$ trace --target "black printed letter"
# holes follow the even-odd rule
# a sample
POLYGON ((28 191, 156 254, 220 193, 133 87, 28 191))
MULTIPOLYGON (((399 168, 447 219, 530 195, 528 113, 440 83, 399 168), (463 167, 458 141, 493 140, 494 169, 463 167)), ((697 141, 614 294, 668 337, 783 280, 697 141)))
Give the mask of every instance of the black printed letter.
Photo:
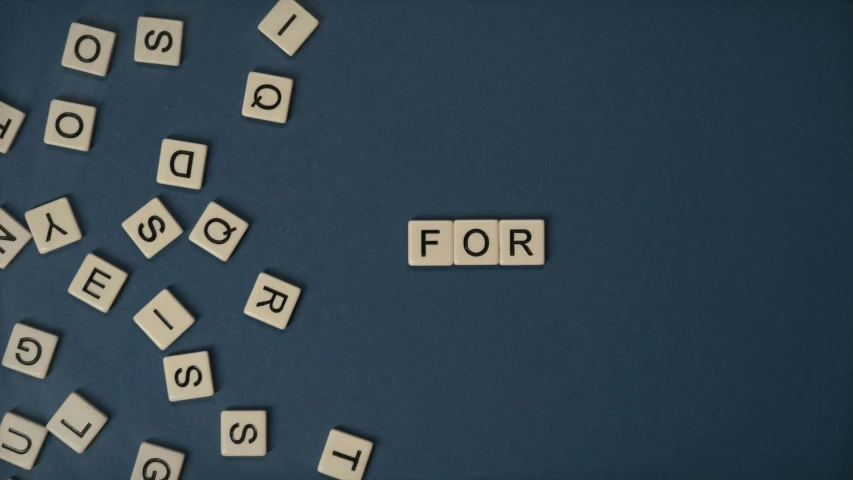
POLYGON ((421 253, 422 257, 426 257, 426 249, 427 245, 437 245, 439 241, 428 241, 426 238, 427 234, 438 234, 441 232, 438 230, 421 230, 421 253))
POLYGON ((274 86, 269 84, 265 84, 260 86, 255 90, 253 103, 250 105, 253 107, 257 106, 262 109, 267 110, 272 110, 279 106, 282 98, 280 90, 274 86), (262 98, 260 94, 262 90, 270 90, 274 91, 277 96, 275 102, 271 104, 267 104, 261 103, 262 98))
POLYGON ((510 229, 510 256, 515 256, 515 246, 520 245, 526 252, 530 257, 534 254, 527 245, 531 240, 532 236, 529 230, 525 229, 510 229), (521 233, 525 234, 526 238, 520 242, 514 238, 517 233, 521 233))
POLYGON ((64 112, 58 116, 55 122, 55 129, 59 135, 65 138, 75 138, 79 136, 83 131, 84 125, 82 118, 78 115, 74 113, 70 112, 64 112), (72 133, 66 133, 61 127, 61 121, 66 118, 71 118, 77 121, 77 130, 72 133))
POLYGON ((28 337, 24 337, 19 340, 17 349, 29 354, 30 348, 26 347, 24 343, 32 343, 36 351, 34 357, 30 360, 24 360, 20 353, 16 353, 16 358, 21 364, 29 366, 37 363, 40 358, 42 349, 40 343, 36 340, 32 338, 28 337))
POLYGON ((169 480, 170 476, 170 468, 168 464, 163 460, 158 458, 154 458, 147 460, 142 469, 142 471, 144 480, 169 480), (162 478, 157 478, 157 470, 155 470, 149 475, 148 471, 148 467, 153 464, 160 464, 165 468, 165 472, 162 478))
POLYGON ((489 238, 483 230, 479 229, 472 229, 466 233, 463 239, 463 246, 465 250, 468 254, 472 256, 477 257, 481 256, 485 254, 489 247, 489 238), (484 243, 483 247, 480 251, 475 253, 470 249, 468 244, 470 236, 475 233, 480 234, 483 238, 484 243))
POLYGON ((66 420, 62 419, 60 423, 70 430, 76 435, 80 438, 83 438, 86 434, 91 426, 91 423, 87 423, 85 427, 80 431, 77 430, 69 423, 66 420))
POLYGON ((190 151, 183 150, 179 150, 172 154, 170 162, 170 167, 173 174, 177 177, 186 178, 190 178, 192 170, 192 166, 193 162, 194 152, 190 151), (182 155, 188 156, 187 160, 186 169, 184 172, 179 172, 176 167, 175 163, 177 158, 182 155))
POLYGON ((233 443, 238 444, 242 444, 246 439, 247 431, 251 429, 252 437, 248 441, 249 444, 253 443, 257 438, 258 433, 255 427, 250 424, 244 425, 241 434, 240 438, 235 438, 234 432, 239 426, 238 422, 231 427, 230 432, 230 437, 233 443))
POLYGON ((287 295, 266 286, 262 289, 269 292, 273 294, 272 295, 269 300, 260 302, 255 306, 260 306, 269 305, 270 310, 276 313, 280 313, 283 309, 288 299, 287 295), (274 303, 277 296, 282 298, 280 305, 277 308, 274 303))
POLYGON ((205 236, 210 242, 214 244, 219 245, 226 243, 230 238, 231 234, 237 230, 237 228, 231 228, 229 224, 224 220, 219 218, 215 218, 208 221, 205 226, 204 231, 205 236), (214 239, 210 234, 209 231, 210 226, 215 223, 218 223, 225 227, 223 234, 223 239, 219 240, 214 239))
POLYGON ((84 285, 83 290, 84 292, 89 294, 95 298, 100 300, 100 295, 97 294, 88 290, 89 285, 93 284, 102 288, 102 290, 106 286, 94 279, 96 275, 100 275, 106 277, 107 280, 111 279, 111 276, 97 268, 94 268, 92 272, 84 285))
POLYGON ((23 433, 12 428, 9 428, 9 432, 18 436, 22 437, 26 442, 26 447, 22 449, 17 449, 11 446, 4 443, 2 444, 2 448, 9 450, 17 454, 23 455, 27 453, 30 449, 32 445, 32 442, 29 436, 28 436, 23 433))
POLYGON ((10 126, 11 120, 12 119, 7 119, 5 123, 6 124, 0 124, 0 139, 3 139, 9 126, 10 126))
POLYGON ((96 60, 100 53, 100 44, 97 38, 91 35, 84 35, 79 37, 75 45, 74 50, 75 55, 80 62, 86 63, 90 63, 96 60), (80 51, 80 47, 83 41, 88 39, 94 42, 95 48, 95 53, 91 57, 87 58, 82 57, 80 51))
MULTIPOLYGON (((0 240, 5 241, 9 241, 13 242, 16 241, 16 237, 10 232, 2 225, 0 225, 0 231, 4 232, 3 233, 3 234, 4 235, 0 236, 0 240)), ((0 248, 0 254, 5 254, 5 250, 1 247, 0 248)))
POLYGON ((144 41, 146 48, 153 51, 159 47, 161 39, 165 37, 168 43, 164 48, 162 48, 161 52, 166 52, 170 50, 172 46, 172 37, 170 33, 165 31, 159 33, 153 45, 149 42, 152 35, 156 32, 152 29, 145 37, 144 41))
POLYGON ((361 450, 358 450, 354 457, 335 451, 332 452, 332 455, 352 462, 351 471, 355 471, 357 467, 360 458, 361 450))
POLYGON ((190 384, 189 378, 191 372, 196 371, 198 378, 193 384, 193 386, 197 386, 201 383, 202 379, 202 375, 201 370, 197 367, 193 365, 188 368, 184 377, 184 381, 182 383, 179 379, 179 375, 183 371, 183 367, 178 369, 175 374, 175 383, 180 387, 185 387, 190 384))
POLYGON ((144 241, 149 242, 153 242, 157 237, 157 230, 155 230, 154 224, 156 221, 160 225, 158 229, 160 233, 164 232, 166 227, 165 222, 158 216, 151 216, 148 220, 148 226, 151 231, 151 236, 146 236, 143 231, 145 224, 139 224, 138 231, 139 235, 144 241))
POLYGON ((49 242, 51 238, 52 232, 54 228, 63 235, 67 235, 66 231, 54 223, 51 214, 47 212, 46 216, 49 223, 49 228, 47 234, 46 242, 49 242))

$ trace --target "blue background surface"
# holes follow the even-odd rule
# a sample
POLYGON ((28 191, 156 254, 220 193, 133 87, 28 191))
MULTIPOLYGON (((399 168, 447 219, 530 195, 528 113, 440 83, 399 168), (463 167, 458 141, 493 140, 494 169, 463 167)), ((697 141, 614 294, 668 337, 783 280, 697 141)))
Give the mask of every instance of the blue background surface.
POLYGON ((149 439, 188 453, 182 479, 318 479, 317 464, 329 430, 337 426, 376 441, 368 479, 516 479, 849 478, 853 473, 853 96, 853 6, 850 2, 500 1, 302 1, 321 26, 292 59, 256 30, 274 1, 0 1, 0 6, 0 98, 29 114, 10 154, 0 157, 0 204, 22 222, 26 209, 69 195, 85 236, 79 243, 42 256, 31 243, 0 277, 0 343, 4 347, 14 324, 20 320, 62 335, 50 374, 42 381, 0 368, 0 413, 13 410, 45 424, 71 391, 80 391, 111 416, 106 428, 82 456, 50 436, 34 471, 25 472, 1 463, 0 479, 129 478, 140 443, 149 439), (454 218, 546 217, 550 258, 543 269, 465 268, 414 270, 406 264, 406 222, 415 217, 454 218), (174 404, 167 402, 161 353, 131 320, 134 313, 167 286, 199 317, 167 353, 211 349, 217 390, 213 398, 174 404), (220 201, 252 224, 235 255, 225 264, 182 238, 147 262, 119 224, 154 196, 159 196, 188 232, 210 200, 220 201), (219 412, 232 407, 265 407, 271 412, 271 452, 263 459, 225 459, 219 455, 219 412), (85 254, 94 251, 130 271, 130 278, 112 310, 105 316, 65 293, 85 254), (305 287, 291 326, 281 332, 241 314, 257 273, 267 270, 305 287), (167 135, 210 143, 205 185, 199 192, 164 187, 154 182, 160 143, 167 135), (45 146, 42 140, 49 102, 58 97, 99 107, 93 150, 84 154, 45 146), (296 82, 289 122, 282 126, 244 119, 240 110, 247 75, 252 69, 289 76, 296 82), (103 79, 59 66, 69 25, 76 20, 118 32, 109 75, 103 79), (136 21, 143 13, 186 21, 182 65, 176 69, 133 62, 136 21))

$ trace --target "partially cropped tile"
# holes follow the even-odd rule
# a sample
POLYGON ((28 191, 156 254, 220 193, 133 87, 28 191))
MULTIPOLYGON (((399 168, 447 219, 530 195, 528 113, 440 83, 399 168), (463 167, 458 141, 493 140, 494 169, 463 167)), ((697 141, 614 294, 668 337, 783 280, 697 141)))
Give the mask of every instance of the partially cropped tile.
POLYGON ((187 400, 212 396, 215 393, 209 356, 208 351, 201 351, 191 353, 168 356, 163 361, 168 397, 171 402, 187 400))
POLYGON ((453 252, 455 265, 497 265, 499 261, 499 232, 497 220, 456 220, 453 227, 454 233, 454 239, 453 252))
POLYGON ((293 86, 293 80, 289 78, 253 72, 248 75, 242 110, 242 116, 283 124, 287 119, 291 94, 293 86))
POLYGON ((31 470, 35 465, 47 435, 47 430, 44 426, 10 412, 5 414, 0 426, 0 459, 27 470, 31 470))
POLYGON ((71 23, 62 59, 62 66, 72 69, 103 77, 107 75, 116 37, 115 33, 78 23, 71 23))
POLYGON ((64 197, 25 212, 25 218, 39 253, 44 254, 78 241, 83 237, 68 199, 64 197))
POLYGON ((86 105, 58 100, 53 100, 50 105, 44 138, 45 144, 81 151, 89 151, 91 145, 98 108, 86 105))
POLYGON ((4 210, 0 207, 0 270, 5 269, 23 249, 32 237, 29 231, 4 210))
POLYGON ((259 30, 272 41, 288 55, 293 56, 319 24, 318 20, 294 0, 279 0, 258 26, 259 30))
POLYGON ((258 277, 244 309, 246 315, 280 329, 284 329, 288 324, 301 293, 302 289, 265 273, 261 273, 258 277))
POLYGON ((452 266, 454 261, 453 250, 453 221, 447 220, 413 220, 408 222, 408 263, 412 266, 452 266))
POLYGON ((499 224, 500 236, 500 264, 506 266, 541 265, 545 264, 545 221, 541 219, 531 219, 527 220, 501 220, 499 224))
POLYGON ((68 291, 71 295, 88 304, 94 308, 104 313, 109 311, 128 277, 127 273, 95 255, 90 253, 86 257, 70 285, 68 291))
POLYGON ((168 289, 164 289, 133 317, 134 321, 161 350, 165 350, 191 326, 195 320, 188 310, 170 293, 168 289))
POLYGON ((123 222, 122 226, 125 231, 147 259, 151 258, 176 239, 183 233, 183 229, 162 202, 158 198, 154 198, 123 222))
POLYGON ((47 425, 48 431, 65 443, 77 453, 83 453, 102 429, 107 422, 108 417, 93 406, 80 395, 76 393, 72 393, 59 408, 47 425))
POLYGON ((248 223, 214 202, 210 202, 189 236, 190 241, 194 243, 215 257, 226 262, 231 256, 249 227, 248 223))
POLYGON ((23 112, 5 103, 0 102, 0 153, 8 153, 26 116, 23 112))
POLYGON ((183 21, 148 17, 138 17, 134 57, 135 62, 174 66, 180 66, 181 58, 183 31, 183 21))
POLYGON ((58 343, 59 337, 55 335, 29 326, 21 323, 14 326, 2 360, 2 366, 39 379, 44 379, 47 375, 58 343))
POLYGON ((203 185, 208 147, 204 144, 183 141, 171 139, 163 139, 161 146, 156 181, 160 184, 194 190, 200 190, 203 185))
POLYGON ((267 412, 263 410, 226 410, 221 413, 221 456, 230 456, 255 457, 267 455, 267 412))
POLYGON ((185 457, 184 453, 159 446, 149 442, 143 442, 139 450, 136 461, 131 475, 130 480, 179 480, 185 457))
POLYGON ((362 480, 374 443, 333 428, 329 435, 318 466, 318 472, 340 480, 362 480))

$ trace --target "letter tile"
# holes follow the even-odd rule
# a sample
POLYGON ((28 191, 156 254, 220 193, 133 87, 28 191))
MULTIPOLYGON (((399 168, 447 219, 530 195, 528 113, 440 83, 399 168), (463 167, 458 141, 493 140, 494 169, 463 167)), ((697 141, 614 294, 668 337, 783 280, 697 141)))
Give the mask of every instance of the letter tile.
POLYGON ((244 310, 246 315, 280 329, 284 329, 288 324, 301 292, 300 288, 261 272, 257 279, 244 310))
POLYGON ((166 185, 196 190, 202 189, 206 165, 207 145, 170 139, 164 139, 161 146, 157 175, 157 183, 166 185))
POLYGON ((70 27, 61 64, 65 67, 103 77, 107 75, 116 36, 113 32, 92 27, 78 23, 72 23, 70 27))
POLYGON ((133 317, 134 321, 161 350, 165 350, 193 324, 195 319, 175 297, 165 288, 133 317))
POLYGON ((26 116, 24 113, 3 102, 0 102, 0 153, 6 154, 10 149, 26 116))
POLYGON ((146 17, 138 17, 134 58, 135 62, 174 66, 180 65, 181 59, 183 28, 183 21, 146 17))
POLYGON ((455 265, 497 265, 499 261, 499 255, 498 220, 456 220, 453 227, 454 233, 454 243, 453 248, 455 265))
POLYGON ((122 227, 147 259, 151 258, 176 239, 182 234, 183 230, 164 205, 158 198, 154 198, 122 223, 122 227))
POLYGON ((340 480, 361 480, 373 448, 373 443, 333 428, 329 435, 318 466, 318 472, 340 480))
POLYGON ((30 232, 13 218, 4 210, 0 207, 0 270, 5 269, 20 252, 32 238, 30 232))
POLYGON ((205 210, 189 236, 190 241, 194 243, 212 255, 226 262, 231 256, 249 227, 248 223, 212 201, 205 210))
POLYGON ((127 273, 109 263, 95 255, 90 253, 85 258, 80 268, 69 286, 68 293, 105 314, 109 311, 128 277, 127 273))
POLYGON ((25 213, 25 218, 38 250, 41 255, 78 241, 83 238, 68 198, 64 197, 35 208, 25 213))
POLYGON ((500 264, 505 266, 528 265, 543 265, 545 261, 545 221, 540 219, 532 220, 503 220, 499 221, 500 253, 500 264))
POLYGON ((413 220, 408 222, 408 262, 410 266, 452 266, 454 261, 453 250, 453 221, 446 220, 428 221, 413 220))
POLYGON ((221 456, 239 456, 248 457, 265 456, 267 452, 267 412, 263 410, 226 410, 221 412, 221 456))
POLYGON ((47 430, 70 447, 76 452, 82 454, 106 424, 108 417, 93 406, 77 393, 72 393, 60 407, 47 426, 47 430))
POLYGON ((294 0, 280 0, 267 15, 258 26, 259 30, 287 54, 292 57, 319 24, 318 20, 309 13, 294 0))
POLYGON ((163 359, 169 402, 175 402, 211 396, 215 393, 208 351, 200 351, 192 353, 168 356, 163 359))
POLYGON ((47 375, 58 343, 59 337, 53 334, 19 323, 14 326, 2 360, 2 366, 39 379, 44 379, 47 375))
POLYGON ((48 431, 44 426, 10 412, 5 414, 0 425, 0 459, 27 470, 31 470, 35 465, 47 435, 48 431))
POLYGON ((179 480, 185 457, 184 453, 162 447, 145 441, 140 447, 130 480, 179 480))
POLYGON ((53 100, 50 105, 44 138, 44 144, 82 151, 88 151, 91 146, 97 112, 95 107, 58 100, 53 100))
POLYGON ((242 111, 243 116, 282 124, 286 122, 288 113, 293 81, 292 79, 255 72, 250 72, 248 76, 242 111))

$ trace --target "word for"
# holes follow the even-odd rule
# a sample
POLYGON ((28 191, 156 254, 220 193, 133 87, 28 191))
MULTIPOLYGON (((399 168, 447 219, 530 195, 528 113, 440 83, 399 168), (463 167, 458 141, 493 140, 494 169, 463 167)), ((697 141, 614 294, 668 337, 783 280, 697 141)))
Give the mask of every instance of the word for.
POLYGON ((408 261, 410 266, 491 265, 518 266, 544 265, 545 261, 545 221, 533 220, 413 220, 408 223, 408 261))

